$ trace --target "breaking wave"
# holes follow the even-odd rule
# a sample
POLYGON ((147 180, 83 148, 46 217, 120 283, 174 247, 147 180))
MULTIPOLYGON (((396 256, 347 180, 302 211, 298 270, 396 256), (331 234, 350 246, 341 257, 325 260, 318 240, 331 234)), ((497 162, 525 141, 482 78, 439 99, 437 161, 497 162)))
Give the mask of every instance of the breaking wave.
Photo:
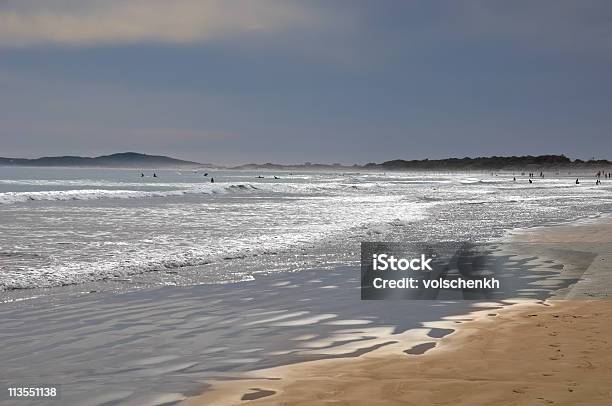
POLYGON ((193 189, 154 191, 122 190, 96 189, 86 189, 55 191, 13 192, 0 193, 0 204, 10 204, 34 201, 61 201, 84 200, 117 199, 158 198, 187 195, 208 194, 216 194, 229 193, 243 191, 257 191, 259 188, 252 185, 244 184, 214 187, 200 187, 193 189))
POLYGON ((0 193, 0 204, 10 204, 37 201, 73 201, 111 199, 159 198, 190 195, 212 195, 244 192, 249 193, 282 193, 291 194, 332 193, 343 190, 356 192, 363 189, 384 189, 384 185, 375 184, 366 186, 333 182, 324 184, 305 184, 274 183, 212 184, 206 184, 192 185, 188 188, 160 190, 156 191, 148 190, 113 189, 100 189, 96 188, 61 190, 42 191, 8 192, 0 193))

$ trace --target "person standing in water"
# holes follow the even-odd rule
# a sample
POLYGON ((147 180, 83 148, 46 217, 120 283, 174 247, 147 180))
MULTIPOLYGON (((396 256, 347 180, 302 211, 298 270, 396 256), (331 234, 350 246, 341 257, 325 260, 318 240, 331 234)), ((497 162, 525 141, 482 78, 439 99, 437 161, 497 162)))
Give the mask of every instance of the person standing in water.
POLYGON ((214 179, 215 178, 211 177, 211 183, 214 183, 214 179))
POLYGON ((578 184, 580 183, 578 177, 575 182, 575 184, 579 185, 578 184))

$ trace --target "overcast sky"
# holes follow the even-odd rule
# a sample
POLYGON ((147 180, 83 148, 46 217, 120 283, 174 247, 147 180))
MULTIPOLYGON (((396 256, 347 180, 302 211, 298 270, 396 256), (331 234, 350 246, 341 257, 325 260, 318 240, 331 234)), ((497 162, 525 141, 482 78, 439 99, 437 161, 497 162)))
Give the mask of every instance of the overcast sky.
POLYGON ((612 158, 612 2, 583 0, 493 1, 400 1, 182 0, 0 0, 0 156, 31 157, 64 154, 89 156, 126 151, 169 155, 204 162, 227 164, 254 162, 327 162, 360 163, 385 160, 493 155, 566 154, 574 158, 612 158))

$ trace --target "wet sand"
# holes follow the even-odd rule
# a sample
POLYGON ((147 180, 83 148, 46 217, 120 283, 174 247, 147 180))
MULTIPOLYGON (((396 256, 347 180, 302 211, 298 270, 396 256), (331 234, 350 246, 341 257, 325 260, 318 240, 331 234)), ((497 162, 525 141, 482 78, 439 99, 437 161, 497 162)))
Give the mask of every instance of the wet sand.
POLYGON ((240 376, 237 380, 214 382, 211 390, 185 401, 182 405, 230 405, 234 404, 289 405, 335 404, 342 405, 492 405, 612 405, 612 301, 609 297, 612 254, 612 226, 602 220, 586 225, 557 227, 530 231, 514 238, 520 243, 528 243, 525 249, 562 262, 568 273, 581 273, 580 281, 554 299, 543 302, 528 301, 499 310, 480 312, 478 319, 460 324, 455 332, 439 339, 435 345, 407 348, 405 342, 399 341, 355 358, 320 360, 256 371, 240 376))

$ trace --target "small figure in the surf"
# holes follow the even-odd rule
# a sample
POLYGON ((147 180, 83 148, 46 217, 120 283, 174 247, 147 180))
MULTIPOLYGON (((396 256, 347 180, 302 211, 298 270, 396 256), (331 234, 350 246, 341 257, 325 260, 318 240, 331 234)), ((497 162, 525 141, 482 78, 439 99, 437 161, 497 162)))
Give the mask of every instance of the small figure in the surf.
POLYGON ((144 177, 145 176, 144 173, 141 173, 141 177, 144 177))
POLYGON ((529 180, 529 184, 532 184, 533 182, 530 178, 529 180))
POLYGON ((208 175, 208 173, 204 173, 204 177, 207 177, 208 175))
POLYGON ((513 177, 513 181, 516 182, 516 177, 513 177))
POLYGON ((578 177, 575 182, 576 185, 580 184, 578 177))
POLYGON ((156 173, 153 173, 153 177, 156 178, 157 178, 157 177, 156 173))
POLYGON ((214 183, 215 182, 213 177, 211 177, 211 183, 214 183))
POLYGON ((281 179, 277 176, 274 176, 274 179, 278 179, 276 180, 281 179))
POLYGON ((261 179, 265 178, 264 177, 260 175, 256 178, 261 179))

